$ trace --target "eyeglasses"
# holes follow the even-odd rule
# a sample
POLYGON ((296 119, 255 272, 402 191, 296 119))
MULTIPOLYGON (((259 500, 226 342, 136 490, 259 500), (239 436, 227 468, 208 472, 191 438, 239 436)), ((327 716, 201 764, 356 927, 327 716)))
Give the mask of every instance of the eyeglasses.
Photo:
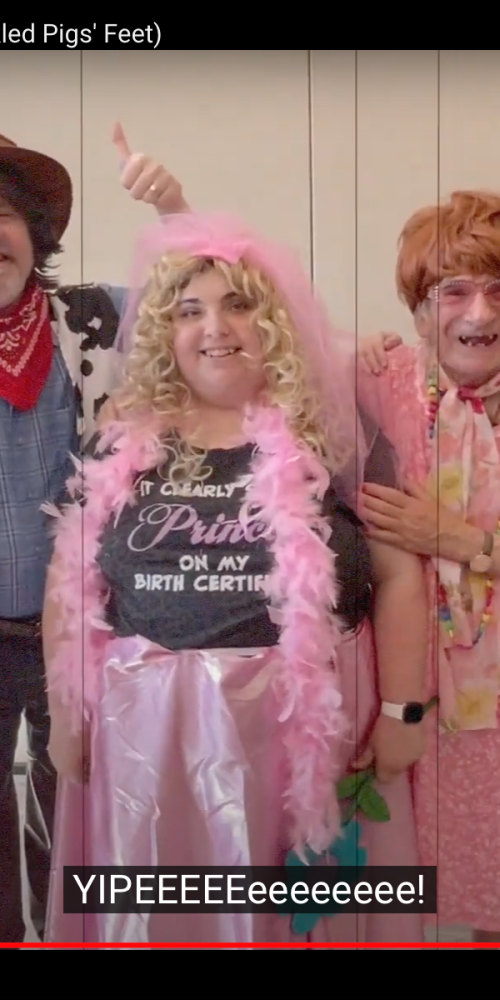
POLYGON ((500 308, 500 279, 492 280, 484 284, 468 279, 446 279, 432 289, 427 298, 444 306, 449 306, 461 308, 466 308, 480 292, 492 307, 496 309, 500 308))

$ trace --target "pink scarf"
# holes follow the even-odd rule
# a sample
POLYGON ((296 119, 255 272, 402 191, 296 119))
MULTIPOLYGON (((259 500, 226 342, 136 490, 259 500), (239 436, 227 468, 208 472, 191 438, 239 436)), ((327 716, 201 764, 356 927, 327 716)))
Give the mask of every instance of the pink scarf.
MULTIPOLYGON (((329 475, 313 453, 295 441, 280 409, 260 408, 247 418, 245 431, 257 447, 252 483, 241 519, 247 525, 255 516, 267 523, 274 568, 267 585, 271 616, 280 621, 280 663, 275 682, 283 710, 280 718, 290 766, 287 805, 293 820, 297 847, 307 844, 318 852, 326 849, 340 832, 340 813, 334 788, 340 776, 340 749, 347 731, 335 662, 340 633, 333 610, 336 606, 335 555, 327 545, 330 529, 321 514, 321 500, 329 483, 329 475)), ((72 486, 83 485, 86 505, 74 504, 59 518, 54 552, 62 563, 56 595, 60 603, 58 654, 47 666, 49 685, 70 710, 75 733, 81 729, 82 716, 91 717, 110 634, 105 618, 106 588, 97 563, 102 528, 133 498, 136 475, 155 467, 165 456, 155 427, 132 428, 122 423, 110 426, 103 438, 103 446, 113 444, 113 454, 102 460, 86 460, 72 486)))
MULTIPOLYGON (((485 385, 476 389, 453 386, 443 371, 439 372, 439 389, 444 393, 440 402, 435 404, 436 428, 431 455, 430 487, 441 503, 459 515, 463 520, 495 533, 498 529, 500 516, 500 458, 493 427, 485 409, 483 400, 500 392, 500 375, 496 376, 485 385)), ((486 609, 488 584, 484 577, 473 574, 456 563, 437 558, 435 565, 441 585, 446 593, 450 619, 444 635, 446 645, 470 648, 477 642, 482 617, 486 609)))

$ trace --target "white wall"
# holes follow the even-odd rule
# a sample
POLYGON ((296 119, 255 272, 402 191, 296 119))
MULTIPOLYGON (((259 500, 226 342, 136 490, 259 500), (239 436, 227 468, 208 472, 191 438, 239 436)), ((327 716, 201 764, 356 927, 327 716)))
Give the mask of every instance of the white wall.
POLYGON ((130 202, 117 183, 117 162, 109 139, 115 118, 122 121, 133 147, 163 160, 183 181, 190 203, 201 208, 223 208, 240 212, 255 226, 294 245, 308 266, 312 261, 315 277, 339 325, 364 332, 397 328, 407 337, 413 336, 409 318, 395 297, 393 277, 397 236, 409 213, 460 186, 500 187, 500 61, 497 50, 432 51, 254 50, 175 50, 159 52, 3 52, 0 62, 0 91, 3 95, 0 131, 16 141, 59 157, 71 171, 75 187, 75 208, 65 242, 64 281, 99 280, 126 282, 134 231, 150 218, 152 209, 130 202))
POLYGON ((134 147, 162 159, 183 181, 191 203, 202 208, 226 208, 243 214, 254 225, 294 245, 308 265, 312 257, 317 280, 338 323, 365 331, 396 327, 411 336, 411 323, 394 296, 393 273, 397 235, 412 210, 459 186, 500 186, 500 139, 498 125, 500 62, 497 51, 350 50, 174 50, 151 52, 3 52, 0 67, 0 92, 13 96, 3 102, 0 130, 15 140, 60 157, 70 170, 75 183, 75 209, 65 241, 64 279, 125 281, 134 233, 151 215, 151 209, 129 202, 117 183, 117 162, 109 139, 114 119, 120 118, 134 147))

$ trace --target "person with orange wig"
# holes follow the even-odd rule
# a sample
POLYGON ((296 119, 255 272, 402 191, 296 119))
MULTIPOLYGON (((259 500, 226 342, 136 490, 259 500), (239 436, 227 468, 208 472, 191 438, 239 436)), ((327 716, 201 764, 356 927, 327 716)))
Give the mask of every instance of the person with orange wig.
POLYGON ((415 770, 415 802, 422 864, 438 867, 438 924, 467 924, 478 941, 500 941, 500 784, 496 779, 500 769, 500 196, 479 191, 456 191, 446 203, 420 210, 411 217, 401 233, 396 273, 398 293, 413 315, 419 343, 412 347, 390 336, 364 342, 359 375, 360 399, 392 443, 398 458, 400 491, 368 483, 363 489, 362 513, 373 539, 425 557, 430 608, 427 695, 436 697, 437 710, 427 716, 427 750, 415 770))

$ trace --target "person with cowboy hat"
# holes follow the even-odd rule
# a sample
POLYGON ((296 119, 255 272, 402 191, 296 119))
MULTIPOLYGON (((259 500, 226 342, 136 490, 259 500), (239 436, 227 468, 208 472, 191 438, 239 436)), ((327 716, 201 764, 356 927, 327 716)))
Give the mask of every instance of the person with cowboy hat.
MULTIPOLYGON (((113 388, 114 344, 125 290, 96 285, 60 288, 51 260, 62 251, 61 242, 70 220, 73 199, 71 178, 63 165, 46 155, 20 146, 0 135, 0 942, 22 942, 26 932, 22 909, 21 862, 18 810, 13 776, 16 747, 22 715, 26 716, 28 740, 27 794, 24 845, 31 898, 31 918, 37 934, 43 940, 50 867, 51 838, 57 778, 47 752, 50 729, 42 652, 41 623, 46 570, 51 556, 51 542, 41 506, 60 490, 72 469, 70 454, 77 454, 95 432, 100 408, 113 388)), ((135 200, 147 202, 160 214, 186 210, 180 186, 159 163, 131 151, 119 124, 113 135, 122 166, 121 183, 135 200)))

